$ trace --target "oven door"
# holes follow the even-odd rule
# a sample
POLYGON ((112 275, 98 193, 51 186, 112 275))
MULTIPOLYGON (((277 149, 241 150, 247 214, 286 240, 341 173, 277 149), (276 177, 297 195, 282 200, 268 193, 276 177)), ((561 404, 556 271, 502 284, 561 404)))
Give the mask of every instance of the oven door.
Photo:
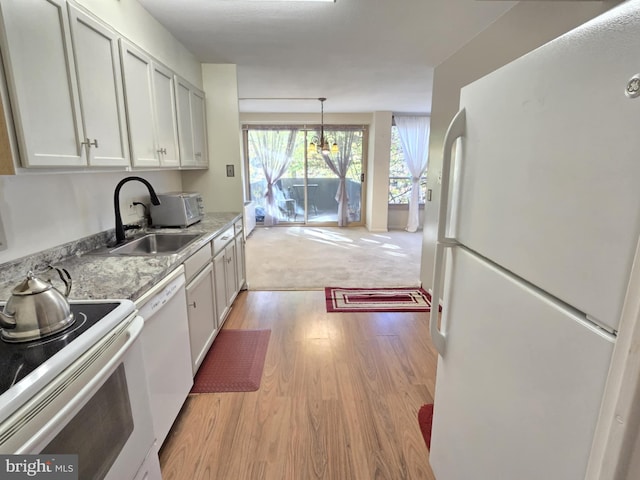
POLYGON ((139 340, 144 324, 142 317, 131 315, 85 353, 46 387, 19 409, 0 426, 0 449, 1 453, 30 454, 78 454, 79 479, 133 479, 152 446, 154 438, 149 406, 142 352, 139 340))

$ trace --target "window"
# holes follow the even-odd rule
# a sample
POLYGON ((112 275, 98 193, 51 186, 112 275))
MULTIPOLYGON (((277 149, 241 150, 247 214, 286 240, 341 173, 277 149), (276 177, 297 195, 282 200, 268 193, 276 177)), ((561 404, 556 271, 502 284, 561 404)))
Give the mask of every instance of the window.
POLYGON ((338 215, 346 209, 349 224, 360 224, 364 221, 361 210, 363 194, 363 178, 366 156, 367 127, 358 125, 324 125, 324 134, 330 143, 335 141, 341 149, 339 153, 330 155, 331 160, 338 163, 338 158, 349 158, 345 179, 347 200, 341 205, 336 199, 340 183, 339 177, 319 153, 311 153, 306 149, 313 138, 320 136, 319 128, 314 125, 245 125, 245 159, 248 176, 247 192, 249 198, 256 203, 256 223, 265 222, 265 218, 270 216, 277 219, 276 223, 288 222, 338 224, 338 215), (270 166, 272 154, 271 149, 284 152, 289 151, 278 177, 274 178, 281 167, 270 166), (273 201, 267 201, 268 177, 272 179, 273 201))
MULTIPOLYGON (((389 175, 389 198, 388 203, 393 205, 404 204, 408 205, 411 192, 412 180, 404 158, 401 141, 398 132, 397 127, 393 124, 391 132, 390 166, 389 175)), ((425 200, 426 176, 426 170, 421 179, 420 200, 420 204, 424 204, 425 200)))

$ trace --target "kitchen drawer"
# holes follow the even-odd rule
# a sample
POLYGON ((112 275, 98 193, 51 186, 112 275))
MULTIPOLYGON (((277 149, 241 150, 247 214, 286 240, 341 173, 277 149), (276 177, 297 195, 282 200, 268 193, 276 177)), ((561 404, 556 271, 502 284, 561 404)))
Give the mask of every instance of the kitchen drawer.
POLYGON ((242 232, 243 230, 243 221, 241 218, 234 223, 234 234, 237 235, 237 234, 242 232))
POLYGON ((211 247, 210 243, 208 243, 200 249, 194 254, 187 259, 184 263, 186 278, 188 282, 205 267, 211 258, 211 247))
POLYGON ((213 239, 213 254, 214 256, 224 249, 224 248, 234 237, 234 227, 232 226, 226 230, 222 233, 213 239))

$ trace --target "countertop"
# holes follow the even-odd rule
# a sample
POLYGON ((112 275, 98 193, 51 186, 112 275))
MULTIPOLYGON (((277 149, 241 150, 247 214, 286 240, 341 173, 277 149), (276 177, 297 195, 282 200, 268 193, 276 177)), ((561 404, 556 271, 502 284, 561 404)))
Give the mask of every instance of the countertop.
MULTIPOLYGON (((177 255, 165 256, 114 256, 94 255, 77 248, 76 253, 54 262, 56 266, 66 269, 72 277, 72 287, 69 296, 69 301, 92 299, 129 299, 135 301, 209 241, 224 231, 240 218, 241 213, 207 213, 203 220, 186 228, 149 228, 146 232, 179 233, 200 233, 202 236, 177 255)), ((0 284, 0 299, 6 301, 11 295, 11 290, 24 278, 29 270, 36 272, 42 271, 42 256, 35 255, 21 259, 2 272, 10 271, 17 272, 10 276, 10 281, 5 276, 0 284)), ((56 277, 52 277, 54 286, 61 290, 63 286, 61 282, 56 282, 56 277)), ((75 249, 68 244, 61 247, 66 253, 75 249)), ((94 243, 89 250, 102 246, 94 243)))

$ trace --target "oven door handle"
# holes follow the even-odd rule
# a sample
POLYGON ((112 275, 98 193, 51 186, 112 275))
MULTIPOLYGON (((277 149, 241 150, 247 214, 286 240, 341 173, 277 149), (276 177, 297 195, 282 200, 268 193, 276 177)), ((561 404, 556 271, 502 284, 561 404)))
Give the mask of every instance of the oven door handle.
MULTIPOLYGON (((35 449, 40 450, 44 441, 50 441, 66 423, 67 419, 74 414, 83 406, 114 371, 142 332, 145 323, 142 317, 136 315, 129 321, 123 322, 125 326, 116 327, 116 332, 109 334, 90 349, 67 370, 54 392, 45 394, 43 398, 34 397, 29 403, 27 408, 40 408, 43 401, 48 404, 55 403, 69 388, 73 397, 69 400, 62 399, 63 404, 42 427, 15 452, 19 454, 33 453, 35 449), (78 392, 73 392, 73 382, 82 381, 79 377, 86 373, 93 366, 97 371, 85 384, 80 386, 78 392), (102 366, 96 363, 106 360, 102 366), (60 383, 64 385, 63 389, 59 387, 60 383)), ((16 412, 17 416, 24 412, 22 408, 16 412)))

